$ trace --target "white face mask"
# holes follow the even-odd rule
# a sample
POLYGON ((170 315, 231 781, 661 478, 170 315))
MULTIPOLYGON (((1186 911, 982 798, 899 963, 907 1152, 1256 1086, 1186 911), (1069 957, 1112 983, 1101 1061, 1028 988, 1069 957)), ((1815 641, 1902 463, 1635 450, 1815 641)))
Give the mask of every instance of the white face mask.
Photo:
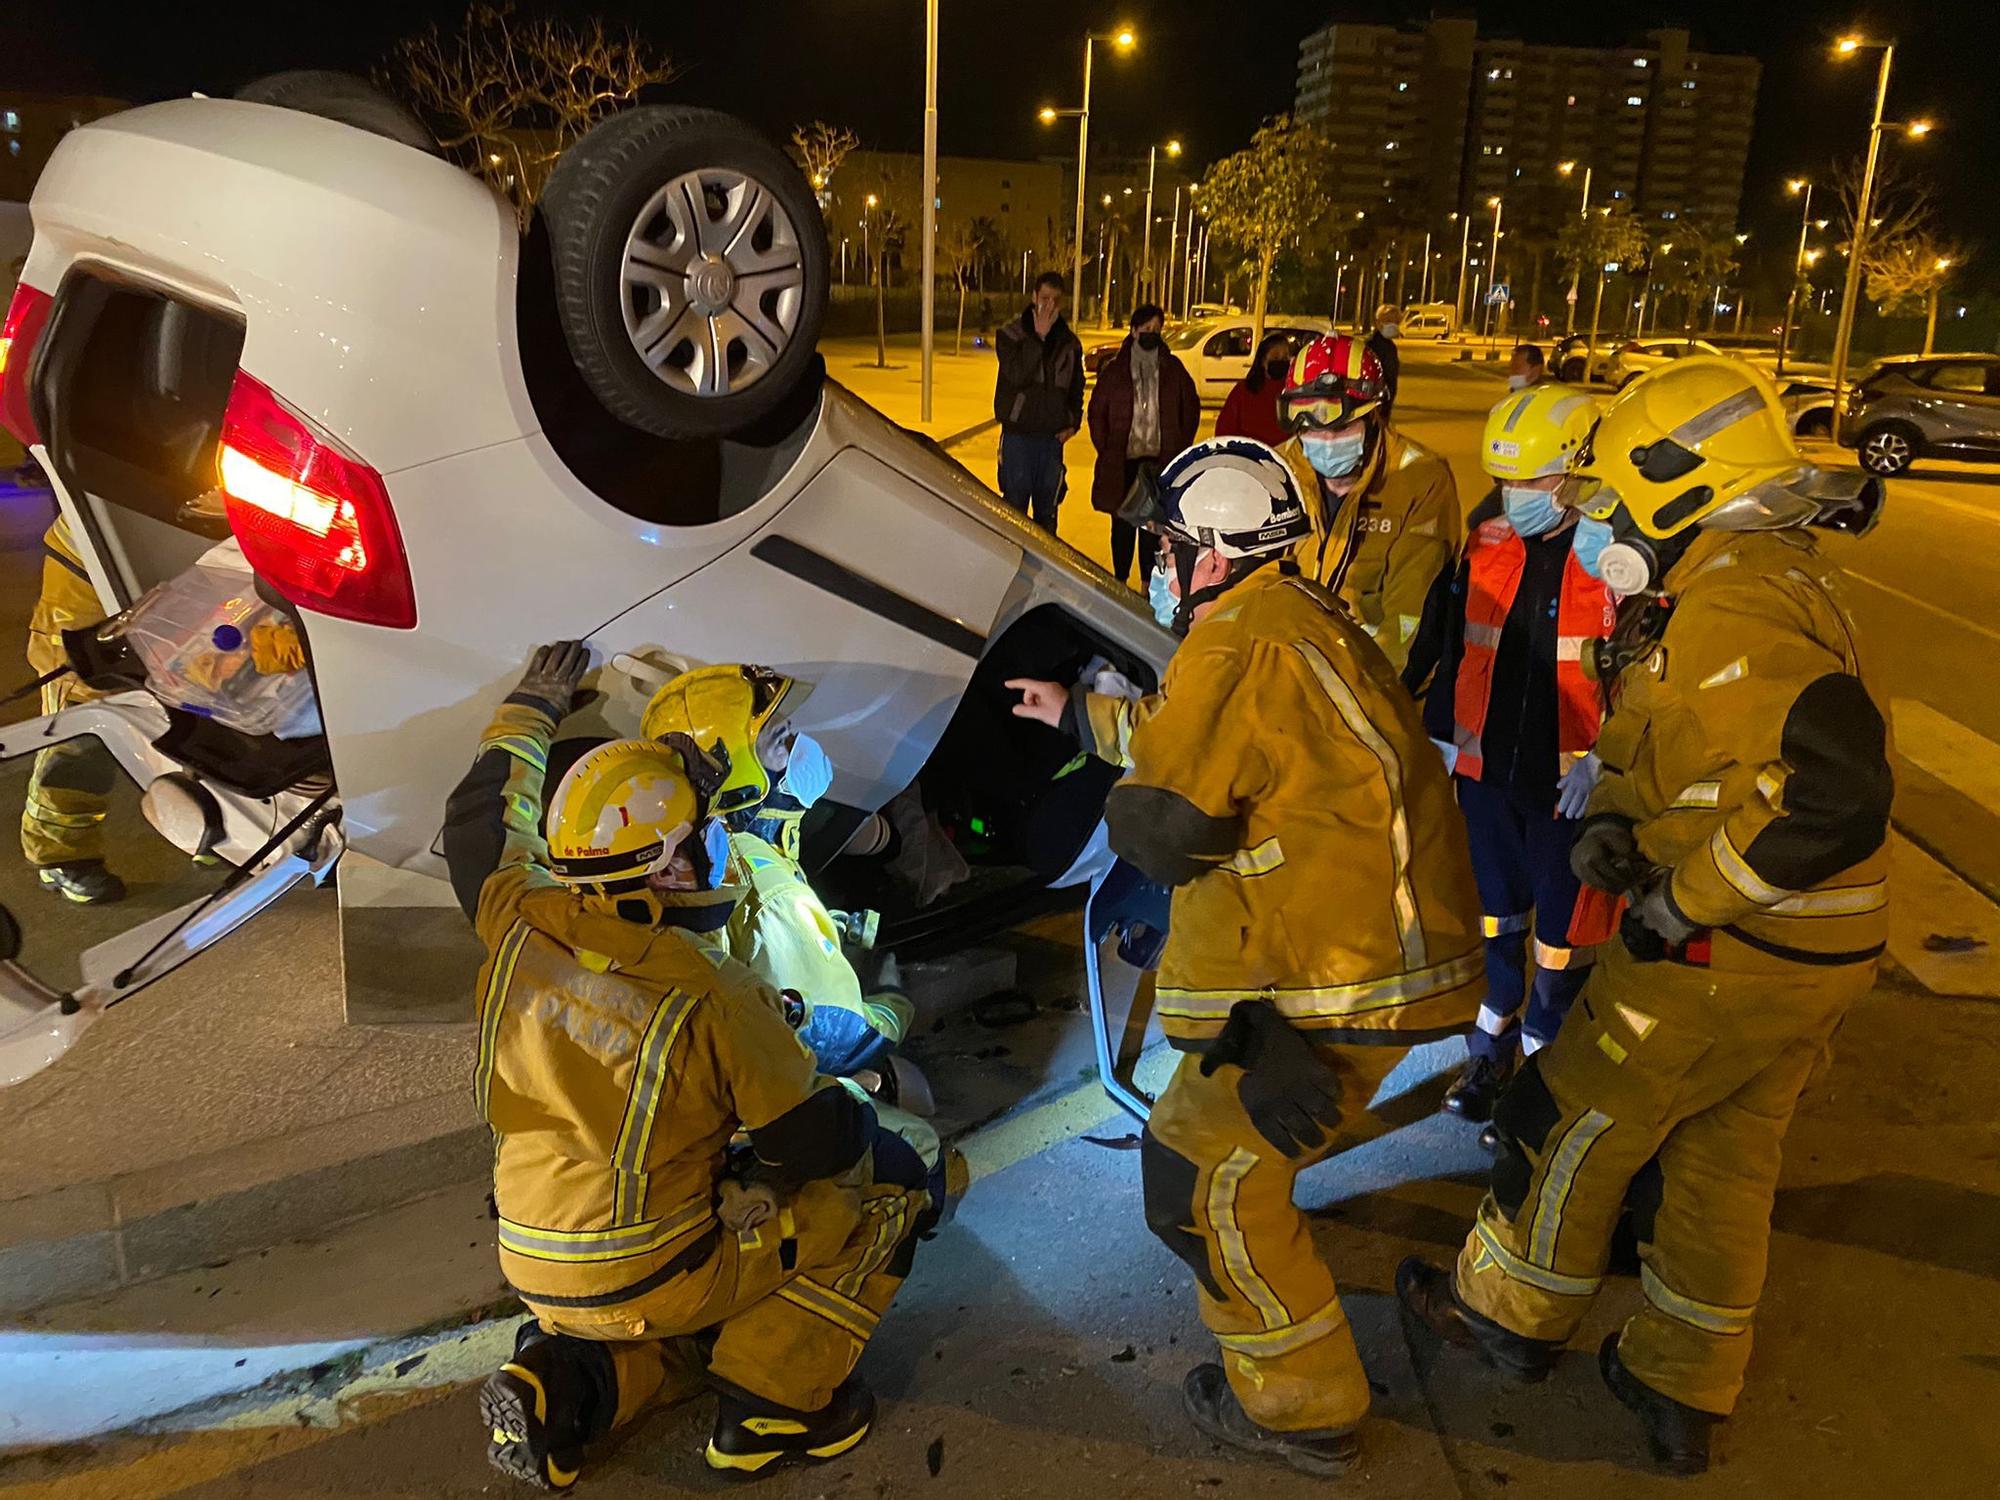
POLYGON ((1381 325, 1380 331, 1384 337, 1393 340, 1400 337, 1401 329, 1400 323, 1393 322, 1381 325))
POLYGON ((1526 387, 1529 383, 1528 377, 1524 374, 1508 375, 1507 386, 1510 392, 1518 391, 1526 387))

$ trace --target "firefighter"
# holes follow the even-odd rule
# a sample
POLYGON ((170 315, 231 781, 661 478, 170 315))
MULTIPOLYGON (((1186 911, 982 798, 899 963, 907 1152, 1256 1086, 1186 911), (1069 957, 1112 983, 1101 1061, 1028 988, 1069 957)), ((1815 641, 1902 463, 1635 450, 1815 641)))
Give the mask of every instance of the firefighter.
POLYGON ((1800 460, 1775 391, 1760 373, 1727 358, 1692 357, 1640 379, 1607 408, 1586 452, 1582 506, 1609 535, 1598 568, 1637 618, 1663 623, 1650 640, 1626 641, 1614 708, 1597 742, 1604 769, 1572 856, 1583 881, 1629 900, 1618 942, 1608 942, 1575 1009, 1552 1044, 1531 1056, 1495 1109, 1500 1146, 1489 1190, 1453 1271, 1405 1260, 1396 1287, 1411 1316, 1519 1379, 1542 1379, 1593 1303, 1616 1222, 1630 1195, 1642 1262, 1640 1310, 1599 1349, 1601 1373, 1615 1396, 1640 1418, 1656 1461, 1681 1474, 1706 1469, 1711 1432, 1739 1398, 1766 1267, 1770 1214, 1787 1123, 1848 1008, 1870 989, 1885 942, 1886 829, 1893 789, 1882 697, 1860 653, 1822 530, 1866 531, 1881 504, 1880 481, 1822 474, 1800 460))
MULTIPOLYGON (((651 698, 640 729, 648 739, 681 732, 717 754, 729 767, 714 809, 725 821, 734 880, 745 888, 727 929, 728 950, 774 988, 795 990, 809 1007, 801 1035, 825 1073, 845 1078, 863 1075, 897 1103, 907 1089, 919 1104, 929 1096, 920 1072, 893 1054, 914 1019, 914 1007, 899 987, 892 958, 874 985, 865 990, 842 946, 843 929, 814 891, 799 863, 799 824, 805 812, 831 788, 832 766, 812 736, 796 731, 789 714, 804 695, 797 680, 766 667, 726 664, 695 668, 668 682, 651 698)), ((934 1133, 927 1145, 913 1142, 929 1161, 937 1159, 934 1133)))
POLYGON ((1602 717, 1599 686, 1585 672, 1586 661, 1615 624, 1615 604, 1574 546, 1576 512, 1562 504, 1570 467, 1595 423, 1598 408, 1590 397, 1550 384, 1508 395, 1492 409, 1482 438, 1482 465, 1497 485, 1471 514, 1465 553, 1455 573, 1434 587, 1403 681, 1415 693, 1429 683, 1424 722, 1455 776, 1483 908, 1487 988, 1465 1068, 1444 1099, 1445 1110, 1484 1123, 1520 1052, 1531 1053, 1550 1042, 1586 976, 1599 931, 1570 866, 1570 850, 1601 765, 1593 750, 1602 717), (1535 977, 1527 972, 1531 933, 1535 977))
POLYGON ((689 741, 614 740, 589 749, 566 773, 542 812, 547 749, 589 663, 585 647, 571 641, 543 648, 495 717, 449 806, 443 844, 455 890, 490 954, 479 979, 476 1099, 494 1134, 500 1268, 535 1318, 520 1329, 514 1356, 481 1392, 490 1459, 501 1471, 548 1489, 572 1484, 588 1446, 650 1405, 714 1387, 720 1398, 706 1463, 738 1474, 843 1455, 868 1434, 875 1402, 853 1366, 910 1267, 915 1238, 932 1223, 923 1166, 856 1095, 817 1074, 778 994, 735 963, 710 958, 689 936, 726 922, 735 894, 717 886, 705 826, 722 771, 689 741))
POLYGON ((1199 443, 1163 469, 1156 525, 1169 535, 1178 627, 1185 635, 1158 694, 1137 702, 1019 678, 1017 714, 1070 730, 1087 750, 1130 770, 1106 805, 1111 849, 1150 878, 1173 886, 1171 929, 1158 974, 1158 1016, 1183 1058, 1152 1113, 1141 1145, 1147 1223, 1195 1274, 1203 1319, 1222 1347, 1222 1360, 1192 1369, 1182 1391, 1190 1419, 1207 1436, 1323 1476, 1350 1465, 1371 1393, 1332 1277, 1291 1197, 1296 1176, 1333 1152, 1335 1128, 1361 1114, 1409 1044, 1462 1031, 1482 992, 1475 892, 1448 779, 1390 665, 1331 593, 1300 571, 1295 549, 1313 527, 1289 465, 1273 449, 1244 438, 1199 443))
POLYGON ((1463 528, 1450 465, 1394 428, 1388 420, 1389 381, 1379 359, 1361 340, 1329 333, 1300 349, 1279 399, 1279 416, 1294 436, 1282 449, 1305 499, 1313 533, 1299 544, 1298 558, 1304 573, 1340 596, 1398 671, 1404 666, 1429 593, 1440 574, 1449 573, 1463 528))
MULTIPOLYGON (((117 768, 109 752, 95 737, 83 736, 40 751, 34 759, 21 822, 22 847, 42 886, 79 904, 105 904, 123 899, 127 888, 105 863, 102 827, 117 768)), ((30 620, 27 655, 31 670, 43 675, 64 667, 67 661, 60 632, 94 625, 105 615, 64 517, 59 516, 44 534, 42 586, 30 620)), ((95 696, 72 671, 41 687, 41 711, 52 713, 95 696)))

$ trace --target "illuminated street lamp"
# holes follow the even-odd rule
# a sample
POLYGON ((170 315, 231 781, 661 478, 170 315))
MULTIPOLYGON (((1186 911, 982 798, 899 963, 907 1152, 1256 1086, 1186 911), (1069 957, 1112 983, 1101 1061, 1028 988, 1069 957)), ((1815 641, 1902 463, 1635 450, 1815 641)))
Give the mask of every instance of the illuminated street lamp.
POLYGON ((1462 228, 1459 283, 1455 305, 1457 322, 1462 330, 1468 321, 1468 314, 1466 303, 1469 247, 1470 215, 1454 212, 1450 218, 1462 221, 1462 228))
POLYGON ((1072 292, 1080 299, 1083 268, 1088 136, 1095 41, 1106 40, 1118 51, 1127 53, 1136 46, 1137 36, 1130 26, 1121 26, 1108 35, 1087 32, 1085 38, 1082 98, 1081 107, 1075 110, 1061 110, 1047 106, 1038 112, 1043 124, 1050 124, 1060 118, 1074 116, 1079 120, 1078 175, 1074 229, 1072 292))
MULTIPOLYGON (((1491 263, 1487 280, 1489 300, 1492 296, 1493 290, 1501 285, 1499 260, 1503 201, 1498 195, 1488 198, 1487 203, 1493 210, 1492 247, 1491 263)), ((1503 310, 1498 316, 1500 322, 1504 323, 1504 304, 1500 304, 1503 310)), ((1498 328, 1498 323, 1486 325, 1490 328, 1498 328)))
MULTIPOLYGON (((1157 159, 1160 146, 1149 146, 1149 160, 1145 207, 1145 221, 1143 237, 1141 282, 1146 294, 1150 295, 1153 287, 1153 264, 1151 258, 1151 239, 1154 211, 1154 199, 1157 159)), ((1177 138, 1165 143, 1164 148, 1171 159, 1181 155, 1181 143, 1177 138)))
POLYGON ((1922 139, 1931 133, 1935 124, 1925 118, 1906 122, 1899 127, 1883 118, 1895 50, 1893 42, 1878 42, 1852 35, 1839 39, 1834 50, 1836 58, 1844 58, 1869 48, 1880 48, 1881 54, 1863 177, 1850 244, 1839 319, 1837 323, 1830 382, 1832 388, 1836 427, 1843 402, 1843 388, 1850 357, 1853 322, 1858 304, 1866 236, 1875 223, 1870 217, 1881 141, 1885 128, 1901 128, 1911 139, 1922 139))
POLYGON ((1814 184, 1807 178, 1794 178, 1787 183, 1788 193, 1803 197, 1801 224, 1791 289, 1787 300, 1785 317, 1782 326, 1775 374, 1783 376, 1796 309, 1798 286, 1808 268, 1818 259, 1818 252, 1807 253, 1808 230, 1812 223, 1811 209, 1814 184))
MULTIPOLYGON (((1580 242, 1578 259, 1573 267, 1572 281, 1566 297, 1567 309, 1565 323, 1565 336, 1573 332, 1576 306, 1578 302, 1582 244, 1580 242)), ((1580 221, 1587 222, 1592 181, 1593 168, 1587 163, 1584 167, 1584 177, 1579 215, 1580 221)), ((1566 177, 1573 175, 1578 163, 1572 159, 1558 164, 1557 170, 1566 177)))

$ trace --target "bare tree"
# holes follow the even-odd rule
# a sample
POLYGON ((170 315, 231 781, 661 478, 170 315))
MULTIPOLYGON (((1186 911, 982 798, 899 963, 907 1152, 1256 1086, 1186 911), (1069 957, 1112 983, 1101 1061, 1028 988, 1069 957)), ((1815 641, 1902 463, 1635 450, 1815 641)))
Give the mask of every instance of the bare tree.
POLYGON ((600 20, 574 21, 553 17, 522 17, 504 3, 473 3, 456 28, 448 32, 436 24, 397 43, 377 73, 378 81, 412 105, 429 123, 445 150, 470 154, 472 169, 511 202, 524 229, 556 157, 600 120, 636 102, 643 90, 677 76, 670 61, 628 30, 613 30, 600 20))
POLYGON ((976 275, 985 248, 977 223, 959 222, 951 226, 941 240, 939 247, 948 263, 957 292, 957 324, 954 347, 955 356, 962 352, 963 334, 967 293, 976 275))
POLYGON ((816 120, 809 124, 796 126, 790 136, 793 153, 815 192, 824 202, 835 174, 847 156, 859 146, 859 138, 852 130, 816 120))

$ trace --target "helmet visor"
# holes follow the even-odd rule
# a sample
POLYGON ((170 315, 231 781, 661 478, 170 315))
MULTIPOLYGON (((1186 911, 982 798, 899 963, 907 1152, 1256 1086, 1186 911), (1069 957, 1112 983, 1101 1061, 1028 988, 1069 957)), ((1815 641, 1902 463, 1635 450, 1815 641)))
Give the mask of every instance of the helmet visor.
POLYGON ((1373 412, 1380 404, 1383 393, 1377 381, 1360 380, 1349 383, 1338 392, 1300 390, 1296 393, 1281 393, 1279 402, 1282 420, 1289 431, 1296 433, 1312 430, 1329 430, 1345 426, 1373 412))

